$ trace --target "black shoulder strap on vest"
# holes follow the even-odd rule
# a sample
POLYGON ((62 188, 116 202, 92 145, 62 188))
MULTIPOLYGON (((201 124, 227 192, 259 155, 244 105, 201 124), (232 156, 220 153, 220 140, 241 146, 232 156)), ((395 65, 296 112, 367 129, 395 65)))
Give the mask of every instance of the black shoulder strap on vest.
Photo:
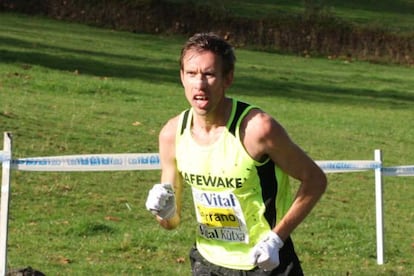
POLYGON ((236 111, 228 131, 234 135, 235 135, 236 127, 241 115, 242 115, 245 110, 245 109, 249 107, 249 105, 243 102, 237 101, 236 111))
MULTIPOLYGON (((233 118, 229 128, 229 132, 235 135, 237 124, 240 118, 243 113, 249 106, 248 104, 243 102, 237 101, 236 106, 236 110, 233 118)), ((184 111, 181 127, 180 131, 180 135, 182 135, 188 123, 188 120, 190 109, 188 109, 184 111)))
POLYGON ((184 115, 183 116, 181 128, 180 133, 180 135, 182 135, 187 125, 188 118, 190 110, 191 109, 188 109, 184 111, 184 115))

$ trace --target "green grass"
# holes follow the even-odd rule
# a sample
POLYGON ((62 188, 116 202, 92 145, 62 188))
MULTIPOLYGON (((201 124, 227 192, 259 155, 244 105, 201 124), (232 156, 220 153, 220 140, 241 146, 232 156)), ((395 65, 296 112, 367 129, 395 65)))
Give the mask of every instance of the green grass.
MULTIPOLYGON (((209 2, 212 7, 223 10, 238 16, 255 18, 276 16, 279 14, 299 14, 304 13, 307 1, 308 8, 317 8, 327 14, 334 15, 358 24, 379 27, 395 32, 407 32, 412 33, 414 22, 414 2, 410 0, 393 1, 383 0, 374 1, 370 0, 361 1, 355 0, 348 1, 328 0, 313 0, 309 1, 299 0, 267 0, 245 1, 238 1, 234 0, 228 1, 219 1, 215 0, 209 2)), ((172 2, 182 2, 187 0, 169 0, 172 2)), ((200 2, 205 4, 205 1, 193 1, 200 2)))
MULTIPOLYGON (((99 153, 156 152, 158 132, 167 119, 187 107, 179 81, 177 58, 184 38, 155 36, 112 31, 32 17, 0 14, 0 125, 2 131, 12 131, 14 140, 14 158, 55 155, 99 153)), ((8 266, 14 268, 29 265, 49 275, 190 275, 190 268, 187 253, 193 241, 194 225, 190 192, 185 193, 183 222, 179 229, 171 231, 162 230, 145 209, 147 190, 159 180, 159 171, 72 173, 57 173, 13 171, 9 231, 8 266)), ((412 120, 414 116, 414 79, 413 68, 323 59, 310 59, 236 49, 238 58, 235 83, 228 93, 243 100, 256 104, 277 118, 286 128, 292 137, 316 160, 372 159, 375 148, 383 150, 385 166, 414 164, 414 157, 412 120)), ((318 206, 293 235, 306 275, 414 275, 413 248, 414 216, 412 198, 414 191, 411 178, 385 177, 384 196, 385 230, 385 265, 376 265, 374 177, 372 172, 345 174, 330 174, 328 190, 318 206)))

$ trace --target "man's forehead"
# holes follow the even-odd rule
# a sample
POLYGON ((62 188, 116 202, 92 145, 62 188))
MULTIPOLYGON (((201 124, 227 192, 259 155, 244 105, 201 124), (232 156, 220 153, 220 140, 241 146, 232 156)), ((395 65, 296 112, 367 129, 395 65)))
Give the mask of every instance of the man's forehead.
POLYGON ((202 63, 203 64, 213 66, 220 65, 221 61, 220 57, 210 51, 203 51, 189 50, 184 56, 183 60, 184 64, 191 66, 192 65, 197 65, 202 63))

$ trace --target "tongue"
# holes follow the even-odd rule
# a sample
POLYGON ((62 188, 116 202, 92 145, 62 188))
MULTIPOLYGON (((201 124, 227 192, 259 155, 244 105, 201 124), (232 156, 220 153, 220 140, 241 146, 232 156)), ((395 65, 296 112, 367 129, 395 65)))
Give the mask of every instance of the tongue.
POLYGON ((202 97, 197 97, 195 100, 196 103, 198 108, 202 109, 206 107, 208 103, 208 100, 206 98, 202 97))

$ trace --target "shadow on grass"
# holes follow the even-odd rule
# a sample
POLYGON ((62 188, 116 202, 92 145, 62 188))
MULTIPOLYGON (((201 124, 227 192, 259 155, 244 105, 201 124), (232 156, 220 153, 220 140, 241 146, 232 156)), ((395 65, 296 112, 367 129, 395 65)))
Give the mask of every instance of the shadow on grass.
POLYGON ((372 106, 382 105, 394 108, 404 108, 413 107, 414 101, 414 93, 402 92, 397 90, 379 91, 373 89, 345 88, 332 85, 314 85, 302 82, 297 82, 289 80, 279 80, 275 79, 270 81, 252 77, 240 79, 236 77, 235 84, 231 91, 235 93, 252 96, 256 95, 265 96, 270 96, 304 100, 316 102, 322 102, 340 104, 350 104, 372 106))
POLYGON ((77 71, 82 74, 104 77, 133 78, 137 78, 149 82, 175 82, 179 81, 178 62, 173 60, 148 58, 149 57, 139 57, 135 55, 121 55, 111 54, 89 50, 79 50, 52 46, 40 43, 32 43, 21 40, 10 38, 0 37, 0 45, 10 44, 14 48, 21 48, 21 51, 0 50, 0 60, 4 63, 18 63, 36 65, 52 69, 72 72, 77 71), (131 64, 123 64, 122 61, 127 61, 131 64), (53 54, 45 54, 48 52, 56 52, 53 54), (105 59, 109 61, 101 61, 105 59))
MULTIPOLYGON (((7 63, 18 63, 43 66, 52 69, 72 72, 77 71, 81 74, 94 76, 139 79, 146 82, 169 83, 176 85, 180 82, 178 63, 172 59, 157 59, 153 57, 141 57, 134 55, 119 55, 89 50, 81 50, 58 47, 38 43, 34 44, 21 40, 10 38, 0 37, 0 44, 10 44, 14 48, 21 48, 21 51, 0 50, 1 61, 7 63), (55 54, 43 53, 48 52, 55 52, 55 54)), ((373 89, 367 89, 345 88, 332 85, 316 85, 295 81, 279 79, 267 80, 250 76, 238 79, 236 74, 235 82, 231 90, 233 94, 279 97, 329 103, 374 106, 386 106, 392 108, 407 108, 412 107, 414 100, 414 93, 391 90, 379 92, 373 89)))
MULTIPOLYGON (((8 37, 0 36, 0 45, 9 45, 12 47, 17 49, 20 48, 24 51, 31 50, 41 53, 51 51, 51 52, 60 53, 67 55, 71 54, 76 55, 83 55, 93 57, 130 60, 139 62, 146 59, 143 57, 139 57, 135 55, 123 55, 113 54, 106 52, 100 52, 92 50, 84 50, 74 49, 66 47, 52 46, 48 44, 36 42, 31 42, 24 40, 8 37)), ((16 52, 11 51, 10 57, 12 58, 14 57, 13 53, 19 53, 22 51, 16 52)), ((3 61, 3 55, 2 56, 1 56, 3 61)), ((8 56, 4 56, 6 58, 8 56)))

